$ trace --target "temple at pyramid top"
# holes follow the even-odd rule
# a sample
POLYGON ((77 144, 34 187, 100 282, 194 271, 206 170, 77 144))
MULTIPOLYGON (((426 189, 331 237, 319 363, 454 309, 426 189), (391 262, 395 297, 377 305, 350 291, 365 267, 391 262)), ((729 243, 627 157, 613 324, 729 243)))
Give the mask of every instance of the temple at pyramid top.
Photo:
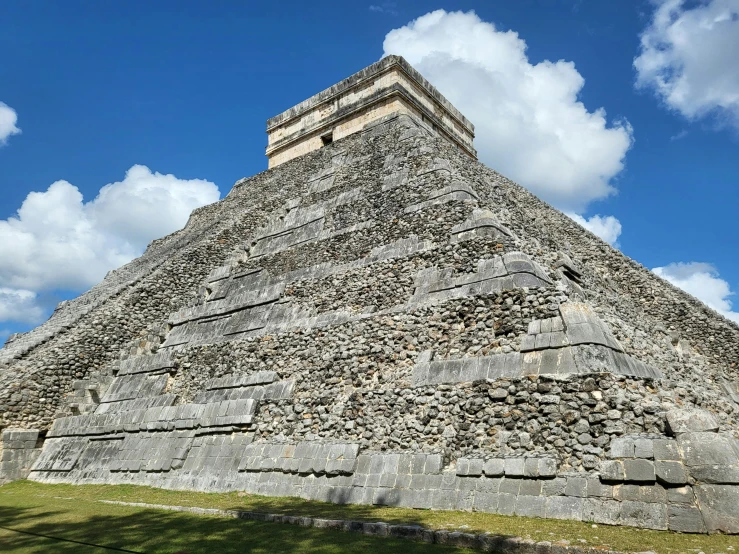
POLYGON ((367 123, 393 113, 409 113, 426 122, 441 136, 445 137, 471 157, 477 159, 476 152, 473 146, 474 126, 449 101, 403 58, 398 56, 388 56, 267 121, 268 144, 266 150, 270 168, 329 144, 334 141, 361 130, 367 123))

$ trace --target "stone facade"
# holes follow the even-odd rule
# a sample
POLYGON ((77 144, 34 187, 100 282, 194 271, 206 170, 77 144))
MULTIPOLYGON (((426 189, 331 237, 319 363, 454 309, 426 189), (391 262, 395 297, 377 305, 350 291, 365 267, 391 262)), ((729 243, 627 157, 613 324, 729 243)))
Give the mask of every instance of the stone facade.
POLYGON ((0 444, 0 485, 7 482, 28 477, 32 467, 41 453, 41 443, 38 430, 12 429, 6 429, 2 432, 0 444))
POLYGON ((739 382, 739 327, 627 258, 515 184, 473 160, 445 135, 415 116, 400 111, 370 122, 358 132, 241 182, 222 201, 194 212, 184 230, 151 244, 144 256, 110 275, 92 291, 60 307, 46 325, 14 339, 0 353, 0 426, 40 430, 46 436, 29 478, 45 482, 128 483, 197 490, 237 490, 344 502, 482 511, 696 532, 739 532, 739 406, 733 394, 739 382))
POLYGON ((423 120, 469 155, 476 159, 476 152, 473 145, 474 126, 410 65, 401 56, 387 56, 381 60, 267 121, 268 145, 266 150, 270 168, 315 150, 334 140, 338 140, 361 130, 366 124, 392 114, 403 113, 413 115, 423 120))

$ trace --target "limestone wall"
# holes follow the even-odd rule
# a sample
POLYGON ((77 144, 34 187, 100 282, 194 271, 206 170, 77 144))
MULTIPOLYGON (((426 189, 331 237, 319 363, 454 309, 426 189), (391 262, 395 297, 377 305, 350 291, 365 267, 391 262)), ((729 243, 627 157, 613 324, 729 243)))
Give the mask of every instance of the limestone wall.
POLYGON ((515 184, 474 162, 416 118, 397 115, 370 123, 364 130, 236 185, 226 199, 194 215, 191 223, 215 221, 212 232, 189 226, 180 235, 193 234, 188 247, 172 252, 159 269, 79 319, 77 325, 13 362, 16 377, 3 383, 4 423, 50 430, 31 478, 51 482, 127 482, 169 487, 285 494, 336 501, 424 507, 470 509, 691 531, 739 531, 734 507, 739 503, 739 407, 724 385, 737 380, 739 328, 629 260, 515 184), (75 416, 65 398, 79 405, 75 379, 99 384, 98 403, 75 416), (141 329, 140 341, 103 339, 114 329, 141 329), (67 415, 49 427, 54 412, 67 415), (50 400, 19 392, 36 390, 50 400))
MULTIPOLYGON (((361 110, 352 113, 351 117, 338 121, 329 130, 332 134, 332 140, 338 140, 359 131, 369 122, 393 114, 417 114, 399 95, 394 95, 385 99, 372 103, 361 110)), ((306 132, 306 123, 301 119, 301 125, 297 125, 295 130, 288 129, 284 133, 297 133, 304 135, 290 144, 289 148, 277 151, 269 155, 269 167, 273 168, 289 160, 296 158, 323 147, 322 134, 327 130, 322 126, 318 126, 311 132, 306 132)), ((278 141, 282 133, 278 133, 274 138, 270 134, 270 141, 278 141)), ((314 124, 311 118, 310 123, 314 124)))
POLYGON ((447 100, 401 57, 389 56, 279 115, 267 122, 268 143, 266 151, 270 168, 322 147, 324 136, 331 136, 334 141, 360 130, 368 123, 393 113, 409 113, 427 121, 453 143, 473 157, 477 157, 473 146, 474 128, 447 100))
POLYGON ((0 485, 12 481, 26 478, 29 474, 32 467, 41 453, 41 441, 39 441, 39 434, 38 430, 14 429, 5 429, 0 437, 0 485))

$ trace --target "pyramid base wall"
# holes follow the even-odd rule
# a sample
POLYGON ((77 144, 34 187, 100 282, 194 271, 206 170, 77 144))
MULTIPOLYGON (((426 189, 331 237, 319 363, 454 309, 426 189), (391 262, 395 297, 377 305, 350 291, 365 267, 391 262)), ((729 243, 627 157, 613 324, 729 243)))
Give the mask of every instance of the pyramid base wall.
MULTIPOLYGON (((114 450, 118 441, 104 439, 92 442, 98 464, 80 459, 80 465, 87 468, 64 471, 32 471, 29 479, 46 483, 97 484, 134 484, 168 489, 213 492, 243 491, 264 496, 294 497, 340 504, 379 505, 423 509, 475 511, 508 515, 574 520, 691 533, 739 533, 739 486, 723 484, 678 484, 664 482, 676 476, 662 470, 671 464, 674 471, 681 462, 669 462, 643 458, 627 458, 609 463, 623 464, 624 475, 608 476, 606 461, 600 472, 558 473, 556 463, 552 458, 516 457, 480 459, 463 457, 453 465, 445 465, 441 454, 365 452, 358 454, 357 445, 308 441, 296 444, 251 442, 249 434, 230 435, 205 435, 197 438, 183 466, 175 461, 156 468, 161 459, 155 452, 134 471, 111 471, 109 467, 127 468, 104 459, 104 453, 114 450), (251 446, 245 457, 234 456, 234 451, 251 446), (264 455, 253 457, 255 445, 264 455), (655 469, 661 476, 655 481, 655 469)), ((647 441, 657 445, 657 451, 672 440, 635 438, 631 441, 647 449, 647 441)), ((156 442, 165 446, 173 437, 159 437, 156 442)), ((61 443, 66 442, 71 443, 73 439, 51 439, 61 443)))
POLYGON ((28 477, 32 467, 41 453, 42 449, 38 439, 39 435, 38 430, 15 429, 5 429, 0 438, 0 485, 28 477))

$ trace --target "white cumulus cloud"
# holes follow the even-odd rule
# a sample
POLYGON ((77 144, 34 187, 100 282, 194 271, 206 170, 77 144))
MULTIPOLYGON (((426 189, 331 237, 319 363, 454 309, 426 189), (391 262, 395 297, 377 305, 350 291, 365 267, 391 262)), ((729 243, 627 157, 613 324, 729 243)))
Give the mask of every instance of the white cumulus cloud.
POLYGON ((103 186, 93 200, 85 202, 79 188, 64 180, 53 182, 46 191, 29 193, 16 215, 0 222, 0 320, 29 321, 40 317, 36 294, 56 290, 82 291, 101 280, 107 272, 140 255, 151 240, 168 234, 182 227, 193 209, 217 201, 220 195, 215 183, 198 179, 186 180, 152 171, 144 165, 134 165, 127 171, 123 180, 103 186))
POLYGON ((32 291, 21 289, 15 289, 4 287, 0 287, 0 321, 13 320, 22 323, 37 323, 43 318, 43 310, 37 303, 37 294, 32 291))
POLYGON ((10 136, 21 133, 21 129, 16 126, 17 120, 17 114, 15 110, 3 102, 0 102, 0 146, 4 145, 10 136))
POLYGON ((481 161, 520 183, 536 194, 563 210, 580 214, 591 201, 605 198, 615 192, 612 181, 623 169, 625 156, 632 143, 632 129, 625 119, 609 123, 603 107, 590 112, 578 98, 585 81, 572 62, 562 60, 533 63, 527 58, 525 41, 515 32, 498 30, 494 24, 482 20, 473 12, 448 12, 438 9, 387 33, 383 44, 384 54, 402 55, 448 98, 476 127, 475 144, 481 161))
POLYGON ((572 213, 567 213, 568 216, 580 225, 594 234, 606 242, 614 246, 618 246, 618 239, 622 230, 621 222, 613 216, 607 216, 595 215, 589 218, 586 218, 580 215, 572 213))
POLYGON ((707 263, 695 262, 684 263, 680 262, 670 264, 666 266, 653 268, 653 272, 701 301, 727 318, 739 323, 739 312, 733 311, 733 306, 730 298, 736 294, 731 289, 728 282, 720 278, 719 273, 713 265, 707 263))
POLYGON ((634 61, 638 87, 652 90, 668 107, 677 111, 687 118, 694 119, 714 114, 721 120, 739 127, 739 26, 739 0, 707 0, 689 3, 682 0, 657 0, 654 14, 650 22, 641 35, 641 47, 639 55, 634 61))
POLYGON ((369 7, 369 11, 379 13, 390 15, 397 15, 397 3, 390 1, 386 1, 379 4, 371 4, 369 7))

